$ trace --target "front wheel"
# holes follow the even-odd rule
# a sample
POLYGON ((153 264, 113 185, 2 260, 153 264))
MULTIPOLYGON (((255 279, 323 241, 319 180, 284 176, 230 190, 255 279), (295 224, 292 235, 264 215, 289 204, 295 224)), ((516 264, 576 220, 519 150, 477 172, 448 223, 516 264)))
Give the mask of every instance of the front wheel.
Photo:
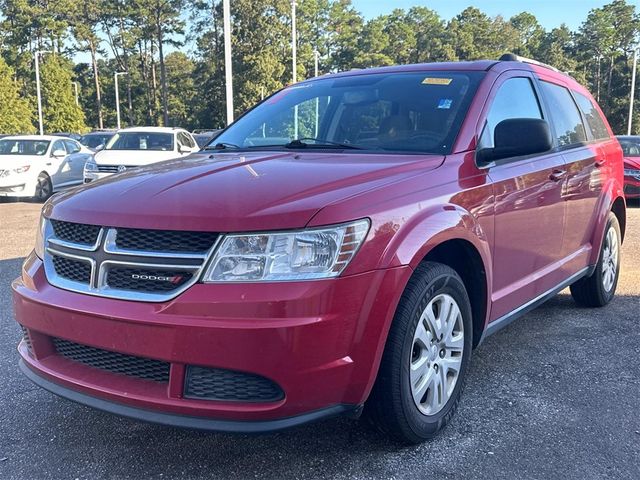
POLYGON ((618 220, 614 213, 609 213, 608 221, 597 264, 595 270, 591 276, 579 280, 570 287, 571 295, 579 305, 587 307, 601 307, 607 305, 614 297, 618 281, 620 268, 620 255, 621 233, 618 220))
POLYGON ((45 201, 52 195, 53 191, 52 183, 50 177, 46 173, 42 173, 38 176, 35 191, 34 200, 41 202, 45 201))
POLYGON ((418 267, 403 294, 390 330, 377 379, 370 398, 365 406, 365 414, 372 423, 382 431, 406 443, 418 443, 432 437, 448 423, 457 408, 469 368, 472 346, 472 326, 471 307, 464 284, 456 272, 448 266, 432 262, 425 262, 418 267))

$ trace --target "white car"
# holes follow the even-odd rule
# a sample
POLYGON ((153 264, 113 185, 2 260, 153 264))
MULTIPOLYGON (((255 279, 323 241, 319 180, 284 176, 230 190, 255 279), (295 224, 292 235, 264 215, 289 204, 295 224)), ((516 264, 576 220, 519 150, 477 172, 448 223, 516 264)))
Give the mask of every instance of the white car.
POLYGON ((55 136, 20 135, 22 136, 8 136, 0 139, 0 197, 30 197, 43 202, 53 193, 64 188, 82 184, 83 178, 84 165, 94 155, 91 151, 73 139, 55 136))
POLYGON ((119 130, 108 142, 104 148, 96 153, 93 160, 86 163, 84 173, 84 182, 88 183, 133 168, 184 156, 199 150, 196 142, 191 134, 185 130, 179 128, 159 127, 136 127, 119 130))

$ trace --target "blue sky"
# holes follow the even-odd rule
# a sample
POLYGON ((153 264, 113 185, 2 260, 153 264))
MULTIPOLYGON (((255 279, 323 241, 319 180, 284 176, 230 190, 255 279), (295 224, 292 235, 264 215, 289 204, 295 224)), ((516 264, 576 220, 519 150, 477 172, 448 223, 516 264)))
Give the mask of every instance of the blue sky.
MULTIPOLYGON (((577 29, 586 18, 589 11, 593 8, 601 7, 612 0, 478 0, 474 1, 466 0, 352 0, 353 5, 367 18, 371 18, 381 14, 389 13, 393 8, 402 8, 407 9, 413 6, 424 6, 436 11, 447 21, 470 5, 478 8, 490 16, 501 15, 507 18, 523 11, 528 11, 537 17, 539 22, 547 29, 554 28, 565 22, 571 29, 577 29)), ((640 2, 640 0, 626 0, 632 4, 640 2)))

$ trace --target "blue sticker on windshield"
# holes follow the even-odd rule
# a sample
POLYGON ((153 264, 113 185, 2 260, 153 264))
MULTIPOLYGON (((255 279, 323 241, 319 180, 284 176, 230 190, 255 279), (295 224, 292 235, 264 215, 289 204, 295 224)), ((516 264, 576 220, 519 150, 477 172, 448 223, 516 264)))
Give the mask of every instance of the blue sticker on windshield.
POLYGON ((440 99, 439 103, 437 107, 439 109, 450 109, 452 105, 452 99, 440 99))

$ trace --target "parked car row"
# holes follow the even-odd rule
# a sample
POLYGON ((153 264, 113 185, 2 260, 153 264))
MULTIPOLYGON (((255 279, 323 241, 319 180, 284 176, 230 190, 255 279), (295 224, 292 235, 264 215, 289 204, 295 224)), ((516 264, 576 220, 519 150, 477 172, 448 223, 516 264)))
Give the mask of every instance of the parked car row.
POLYGON ((124 128, 118 131, 95 131, 73 139, 64 132, 41 137, 37 135, 0 136, 0 197, 32 198, 38 201, 43 201, 56 192, 66 188, 90 182, 137 167, 185 156, 200 150, 200 146, 196 140, 196 135, 204 147, 213 137, 216 132, 193 134, 181 128, 147 127, 124 128))

